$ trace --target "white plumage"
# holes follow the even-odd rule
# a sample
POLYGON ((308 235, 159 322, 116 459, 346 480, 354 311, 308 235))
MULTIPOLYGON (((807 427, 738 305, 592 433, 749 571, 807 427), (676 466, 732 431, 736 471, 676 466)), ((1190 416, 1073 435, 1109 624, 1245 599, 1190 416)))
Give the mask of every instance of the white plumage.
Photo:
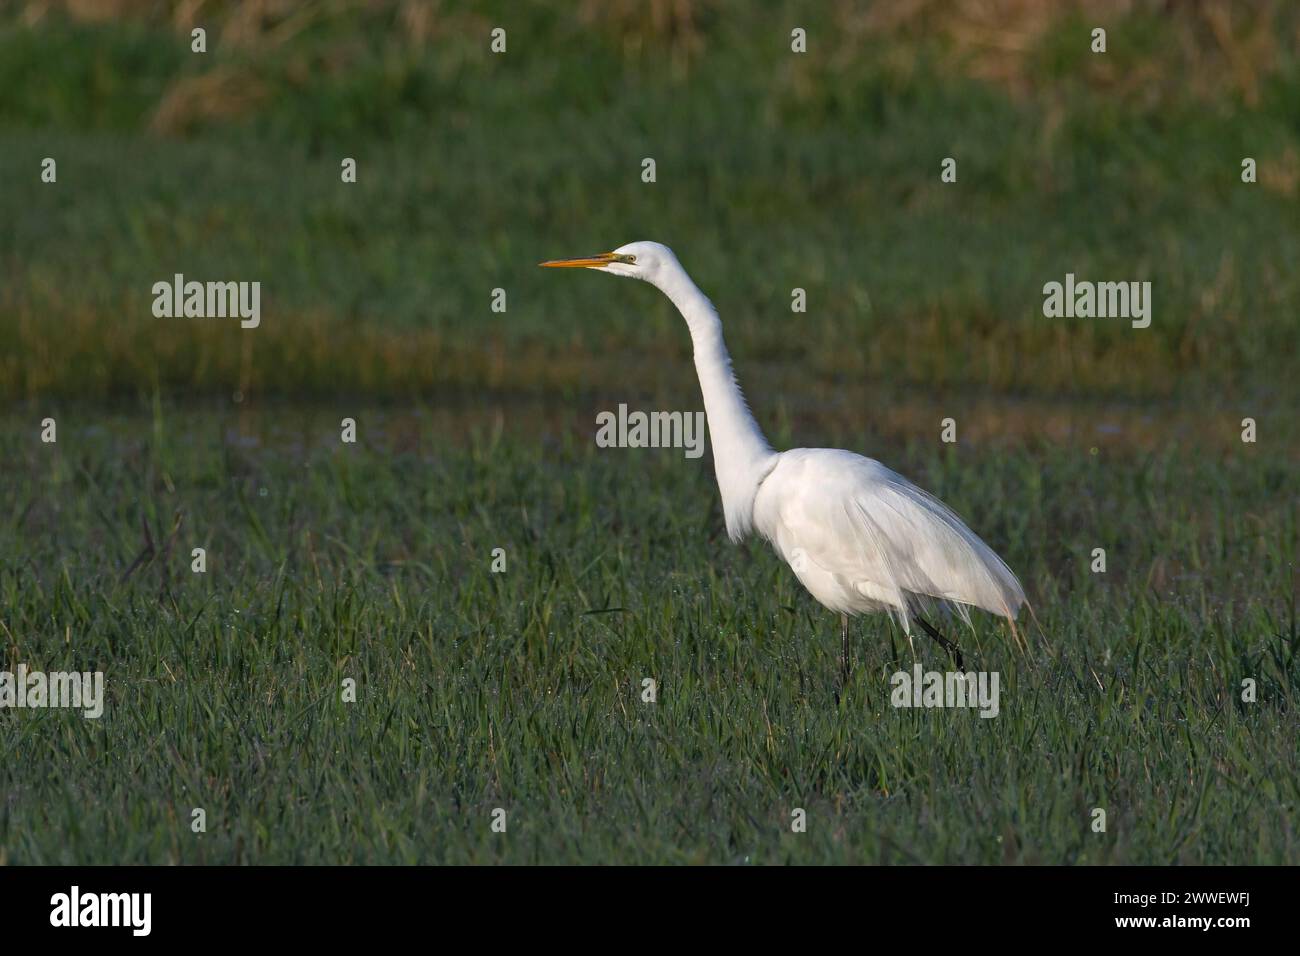
POLYGON ((776 465, 759 488, 754 507, 754 528, 774 545, 812 595, 830 610, 851 614, 878 611, 893 612, 907 631, 911 610, 919 603, 946 601, 962 612, 971 605, 1013 620, 1024 598, 1019 583, 1004 562, 943 504, 880 463, 850 452, 833 449, 794 449, 777 455, 776 465))
MULTIPOLYGON (((650 282, 666 294, 677 307, 690 328, 728 532, 735 541, 754 531, 772 543, 810 593, 827 608, 845 615, 845 664, 847 668, 847 616, 881 611, 893 614, 907 633, 917 609, 928 604, 944 603, 969 621, 967 609, 974 606, 1013 621, 1025 599, 1019 582, 1005 563, 946 506, 880 463, 848 451, 829 449, 772 450, 753 418, 736 381, 716 310, 687 274, 670 249, 656 242, 636 242, 598 256, 547 262, 543 266, 589 268, 650 282)), ((922 620, 927 632, 944 641, 922 620)))

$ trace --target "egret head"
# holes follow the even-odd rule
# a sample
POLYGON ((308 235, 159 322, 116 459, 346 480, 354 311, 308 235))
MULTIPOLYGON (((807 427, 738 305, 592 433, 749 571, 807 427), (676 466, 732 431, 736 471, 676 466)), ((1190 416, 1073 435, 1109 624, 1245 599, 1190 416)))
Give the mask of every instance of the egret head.
POLYGON ((624 245, 610 252, 585 257, 545 261, 539 264, 543 267, 556 268, 589 268, 620 276, 640 279, 658 285, 661 278, 673 268, 681 269, 676 258, 669 248, 659 243, 648 241, 640 241, 624 245))

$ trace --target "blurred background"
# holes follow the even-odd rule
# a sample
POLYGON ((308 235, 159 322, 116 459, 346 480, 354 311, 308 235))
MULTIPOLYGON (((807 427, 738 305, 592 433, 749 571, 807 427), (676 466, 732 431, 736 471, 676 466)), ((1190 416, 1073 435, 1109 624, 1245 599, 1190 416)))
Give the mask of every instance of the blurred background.
POLYGON ((183 0, 32 0, 5 4, 0 39, 0 394, 7 400, 275 397, 540 394, 695 395, 686 331, 660 296, 593 277, 545 274, 534 263, 649 238, 669 243, 719 308, 742 374, 760 405, 810 400, 825 412, 865 388, 911 389, 917 398, 1006 395, 1024 409, 1060 399, 1212 404, 1293 401, 1300 250, 1300 11, 1292 3, 986 0, 734 4, 720 0, 578 0, 570 4, 381 0, 183 0), (189 279, 262 281, 262 327, 247 333, 231 320, 154 319, 151 285, 180 271, 189 279), (1081 278, 1152 281, 1155 321, 1144 331, 1117 320, 1043 318, 1042 285, 1072 272, 1081 278), (940 183, 940 161, 958 159, 958 184, 940 183), (58 160, 58 185, 39 181, 45 156, 58 160), (790 53, 792 28, 807 30, 808 54, 790 53), (808 313, 790 313, 793 287, 807 289, 808 313), (1241 159, 1258 161, 1258 184, 1241 183, 1241 159), (1090 30, 1107 28, 1108 52, 1092 54, 1090 30), (190 30, 205 27, 208 53, 190 52, 190 30), (357 159, 358 183, 340 182, 342 158, 357 159), (489 51, 493 27, 507 29, 507 53, 489 51), (494 288, 507 290, 507 313, 489 310, 494 288), (641 182, 643 158, 656 159, 657 183, 641 182))

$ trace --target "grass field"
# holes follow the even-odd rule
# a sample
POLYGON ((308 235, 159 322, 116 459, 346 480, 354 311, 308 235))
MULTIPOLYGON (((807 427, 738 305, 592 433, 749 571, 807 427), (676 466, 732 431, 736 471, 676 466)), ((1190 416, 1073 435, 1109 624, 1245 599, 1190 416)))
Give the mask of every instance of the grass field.
MULTIPOLYGON (((24 4, 0 17, 0 667, 104 671, 109 702, 98 721, 64 710, 0 710, 0 863, 552 862, 1300 863, 1300 779, 1296 322, 1300 299, 1300 62, 1296 14, 1284 4, 1093 5, 1094 17, 1018 3, 953 3, 732 5, 612 1, 557 13, 543 4, 365 4, 208 4, 209 54, 190 54, 186 4, 104 4, 117 15, 90 19, 75 5, 24 4), (543 273, 534 263, 647 238, 668 242, 720 308, 742 383, 774 444, 843 446, 877 457, 949 503, 1016 569, 1033 604, 1024 653, 987 617, 963 637, 969 666, 1002 675, 1000 716, 890 706, 890 674, 913 666, 913 649, 884 618, 855 623, 856 672, 840 690, 838 626, 764 545, 727 542, 709 455, 594 447, 594 415, 605 408, 699 409, 686 329, 654 291, 594 276, 543 273), (153 318, 150 287, 174 275, 263 282, 263 323, 153 318), (1041 288, 1065 276, 1153 281, 1154 323, 1044 318, 1041 288), (1110 53, 1087 53, 1093 18, 1108 26, 1110 53), (509 53, 490 55, 487 31, 508 25, 509 53), (808 29, 810 54, 789 53, 790 25, 808 29), (358 184, 339 182, 340 157, 358 157, 358 184), (940 159, 959 157, 958 183, 939 183, 940 159), (1259 159, 1259 183, 1240 182, 1242 156, 1259 159), (808 290, 808 314, 790 313, 791 288, 808 290), (38 179, 45 156, 58 158, 58 184, 38 179), (939 421, 952 416, 960 440, 941 444, 939 421), (644 156, 658 160, 658 183, 640 182, 644 156), (790 832, 794 807, 808 811, 807 833, 790 832), (346 417, 357 420, 357 444, 339 441, 346 417), (191 572, 191 549, 206 549, 206 573, 191 572)), ((936 670, 948 660, 918 641, 914 658, 936 670)))
MULTIPOLYGON (((1189 449, 1152 455, 999 444, 947 455, 885 439, 875 450, 971 516, 1030 584, 1039 617, 1026 657, 986 621, 967 639, 973 666, 1002 673, 1001 715, 891 708, 888 675, 913 663, 905 643, 880 620, 857 627, 857 674, 837 704, 838 628, 764 547, 733 548, 721 533, 707 459, 594 447, 560 435, 540 443, 485 423, 459 438, 431 413, 356 412, 365 442, 340 448, 331 415, 267 407, 245 417, 219 412, 67 423, 56 452, 10 430, 3 437, 14 507, 4 521, 2 589, 10 656, 48 670, 105 668, 110 701, 100 721, 51 710, 4 719, 4 848, 9 861, 776 861, 1293 862, 1300 852, 1291 817, 1300 786, 1296 710, 1300 647, 1293 595, 1296 533, 1292 460, 1276 455, 1206 457, 1189 449), (176 551, 119 580, 144 547, 143 519, 159 546, 181 513, 176 551), (1098 543, 1108 548, 1108 574, 1091 575, 1087 556, 1098 543), (209 832, 195 837, 187 826, 193 806, 207 809, 209 832), (1259 703, 1241 704, 1238 684, 1247 675, 1259 683, 1259 703), (808 833, 789 833, 791 807, 810 812, 808 833), (207 574, 189 572, 189 549, 207 548, 207 574), (339 703, 345 676, 359 682, 356 704, 339 703), (508 810, 507 834, 489 831, 493 808, 508 810), (1090 832, 1092 808, 1108 810, 1107 833, 1090 832), (658 702, 641 703, 643 677, 660 683, 658 702), (489 571, 496 547, 506 550, 506 573, 489 571)), ((926 645, 917 649, 928 669, 948 665, 926 645)))

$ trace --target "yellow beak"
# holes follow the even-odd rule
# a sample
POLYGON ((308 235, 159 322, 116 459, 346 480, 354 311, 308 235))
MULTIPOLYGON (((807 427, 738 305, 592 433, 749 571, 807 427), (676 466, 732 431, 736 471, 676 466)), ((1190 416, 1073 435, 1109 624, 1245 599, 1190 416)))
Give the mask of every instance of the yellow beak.
POLYGON ((557 268, 598 268, 620 259, 614 252, 610 252, 587 257, 554 260, 550 260, 539 263, 540 267, 557 268))

